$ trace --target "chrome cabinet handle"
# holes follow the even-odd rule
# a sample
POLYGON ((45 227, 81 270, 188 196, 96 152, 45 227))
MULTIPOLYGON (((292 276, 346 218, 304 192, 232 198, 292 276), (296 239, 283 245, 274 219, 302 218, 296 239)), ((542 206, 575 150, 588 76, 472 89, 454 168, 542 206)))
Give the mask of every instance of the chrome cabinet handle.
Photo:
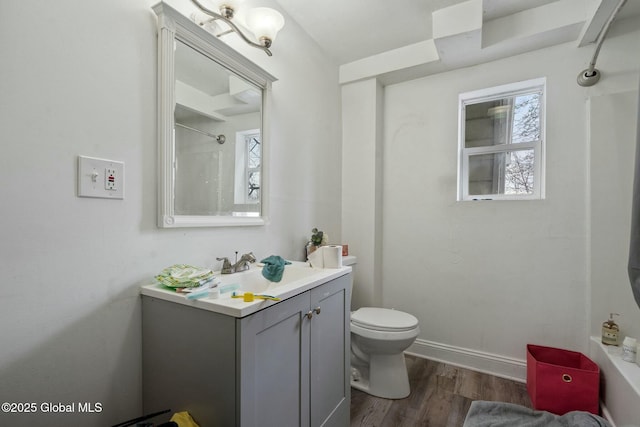
POLYGON ((306 317, 309 319, 311 319, 313 317, 314 313, 316 314, 320 314, 321 310, 320 306, 315 308, 306 313, 306 317))

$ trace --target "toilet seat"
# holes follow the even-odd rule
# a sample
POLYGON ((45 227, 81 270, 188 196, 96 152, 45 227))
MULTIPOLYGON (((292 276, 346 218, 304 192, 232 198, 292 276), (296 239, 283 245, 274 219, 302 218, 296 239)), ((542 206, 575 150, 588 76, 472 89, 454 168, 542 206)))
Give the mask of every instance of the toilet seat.
POLYGON ((418 319, 412 315, 404 312, 390 309, 371 307, 364 307, 357 310, 351 314, 351 322, 352 326, 356 326, 360 329, 365 329, 373 331, 392 332, 401 332, 410 331, 416 329, 418 325, 418 319))

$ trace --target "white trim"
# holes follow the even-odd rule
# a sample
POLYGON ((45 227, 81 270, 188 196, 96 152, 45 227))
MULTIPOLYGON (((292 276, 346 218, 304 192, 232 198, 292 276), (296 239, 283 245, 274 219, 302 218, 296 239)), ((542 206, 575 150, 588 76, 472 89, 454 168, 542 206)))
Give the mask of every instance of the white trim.
POLYGON ((467 99, 474 99, 474 103, 478 101, 486 100, 499 99, 507 95, 526 93, 530 92, 534 88, 539 86, 545 90, 546 88, 546 78, 543 77, 529 80, 516 82, 503 85, 466 92, 459 95, 459 99, 461 103, 467 99))
POLYGON ((517 359, 461 347, 453 346, 436 342, 419 339, 417 339, 405 353, 432 360, 508 379, 520 382, 526 382, 526 360, 517 359))
POLYGON ((198 216, 178 215, 174 216, 166 215, 162 217, 163 224, 164 224, 163 228, 203 227, 216 226, 253 226, 264 225, 266 222, 265 218, 260 217, 240 216, 229 215, 212 217, 210 216, 198 216))
POLYGON ((465 151, 469 156, 473 155, 490 154, 505 152, 519 151, 526 150, 535 149, 541 141, 535 141, 531 142, 526 142, 514 144, 505 144, 497 146, 486 146, 466 148, 465 151))

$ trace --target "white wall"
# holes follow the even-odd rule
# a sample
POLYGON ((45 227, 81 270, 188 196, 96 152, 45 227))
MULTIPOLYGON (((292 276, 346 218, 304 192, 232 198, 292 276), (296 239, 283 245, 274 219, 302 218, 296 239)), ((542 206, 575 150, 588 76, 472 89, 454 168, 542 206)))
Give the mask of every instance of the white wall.
MULTIPOLYGON (((587 89, 576 85, 576 77, 592 57, 593 47, 579 49, 571 43, 385 87, 384 101, 382 248, 382 304, 417 315, 422 331, 411 351, 430 357, 524 380, 525 347, 528 342, 588 352, 588 335, 598 335, 603 312, 625 310, 628 330, 638 336, 640 309, 625 302, 631 295, 629 285, 621 279, 626 272, 626 253, 618 247, 628 245, 628 239, 615 249, 623 258, 616 264, 599 265, 599 258, 591 258, 591 226, 603 218, 592 214, 591 203, 596 203, 601 190, 590 191, 591 165, 596 173, 613 181, 607 190, 628 202, 629 165, 601 164, 590 149, 588 111, 588 99, 610 93, 637 91, 640 57, 633 54, 640 32, 640 19, 621 22, 610 33, 597 62, 604 76, 598 85, 587 89), (458 93, 540 77, 547 77, 546 199, 537 201, 456 202, 458 93), (608 291, 610 285, 620 289, 610 302, 592 301, 592 286, 596 297, 608 291), (600 278, 610 275, 615 283, 590 278, 595 264, 600 278)), ((628 118, 621 118, 631 135, 618 141, 623 153, 633 150, 635 113, 622 105, 609 114, 627 114, 628 118)), ((608 220, 606 225, 623 237, 630 227, 628 221, 608 220)), ((598 239, 600 251, 608 251, 608 239, 598 239)), ((613 208, 623 216, 624 205, 613 208)), ((612 144, 598 139, 590 144, 612 144)), ((342 121, 349 124, 351 117, 344 116, 342 121)))
MULTIPOLYGON (((4 325, 0 355, 0 400, 11 402, 100 402, 104 408, 101 414, 51 414, 15 415, 0 413, 0 425, 73 425, 108 426, 141 415, 141 335, 139 286, 149 282, 154 274, 169 265, 178 262, 212 266, 216 256, 233 256, 233 251, 254 251, 259 258, 273 254, 300 260, 312 227, 322 228, 337 242, 340 238, 340 103, 336 64, 331 63, 291 20, 279 36, 271 59, 259 51, 242 46, 250 57, 280 79, 273 86, 272 135, 270 148, 271 222, 265 227, 249 228, 158 230, 156 224, 156 33, 151 1, 114 0, 93 2, 67 0, 56 2, 1 2, 0 7, 0 125, 3 151, 0 161, 0 268, 5 283, 0 288, 0 321, 4 325), (125 161, 125 200, 76 198, 76 161, 78 154, 125 161)), ((173 1, 188 6, 187 0, 173 1)))
POLYGON ((373 79, 344 86, 342 92, 342 114, 349 119, 343 122, 342 171, 342 234, 351 254, 358 254, 358 274, 354 274, 354 281, 351 306, 353 310, 366 306, 376 306, 381 304, 382 294, 382 212, 383 208, 382 191, 382 157, 383 87, 373 79))

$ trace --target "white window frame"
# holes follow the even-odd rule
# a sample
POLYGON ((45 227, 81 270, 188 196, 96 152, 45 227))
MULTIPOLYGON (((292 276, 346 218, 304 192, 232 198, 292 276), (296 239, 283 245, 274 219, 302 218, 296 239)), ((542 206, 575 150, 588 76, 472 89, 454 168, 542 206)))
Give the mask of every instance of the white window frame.
POLYGON ((479 200, 528 200, 545 199, 545 170, 544 159, 546 135, 546 79, 545 77, 473 91, 459 94, 458 150, 459 154, 458 161, 458 201, 479 200), (466 105, 470 105, 534 92, 541 92, 540 107, 540 141, 512 143, 478 147, 465 148, 466 105), (501 194, 469 195, 469 160, 470 156, 486 154, 497 154, 523 150, 534 149, 534 188, 532 194, 501 194))

